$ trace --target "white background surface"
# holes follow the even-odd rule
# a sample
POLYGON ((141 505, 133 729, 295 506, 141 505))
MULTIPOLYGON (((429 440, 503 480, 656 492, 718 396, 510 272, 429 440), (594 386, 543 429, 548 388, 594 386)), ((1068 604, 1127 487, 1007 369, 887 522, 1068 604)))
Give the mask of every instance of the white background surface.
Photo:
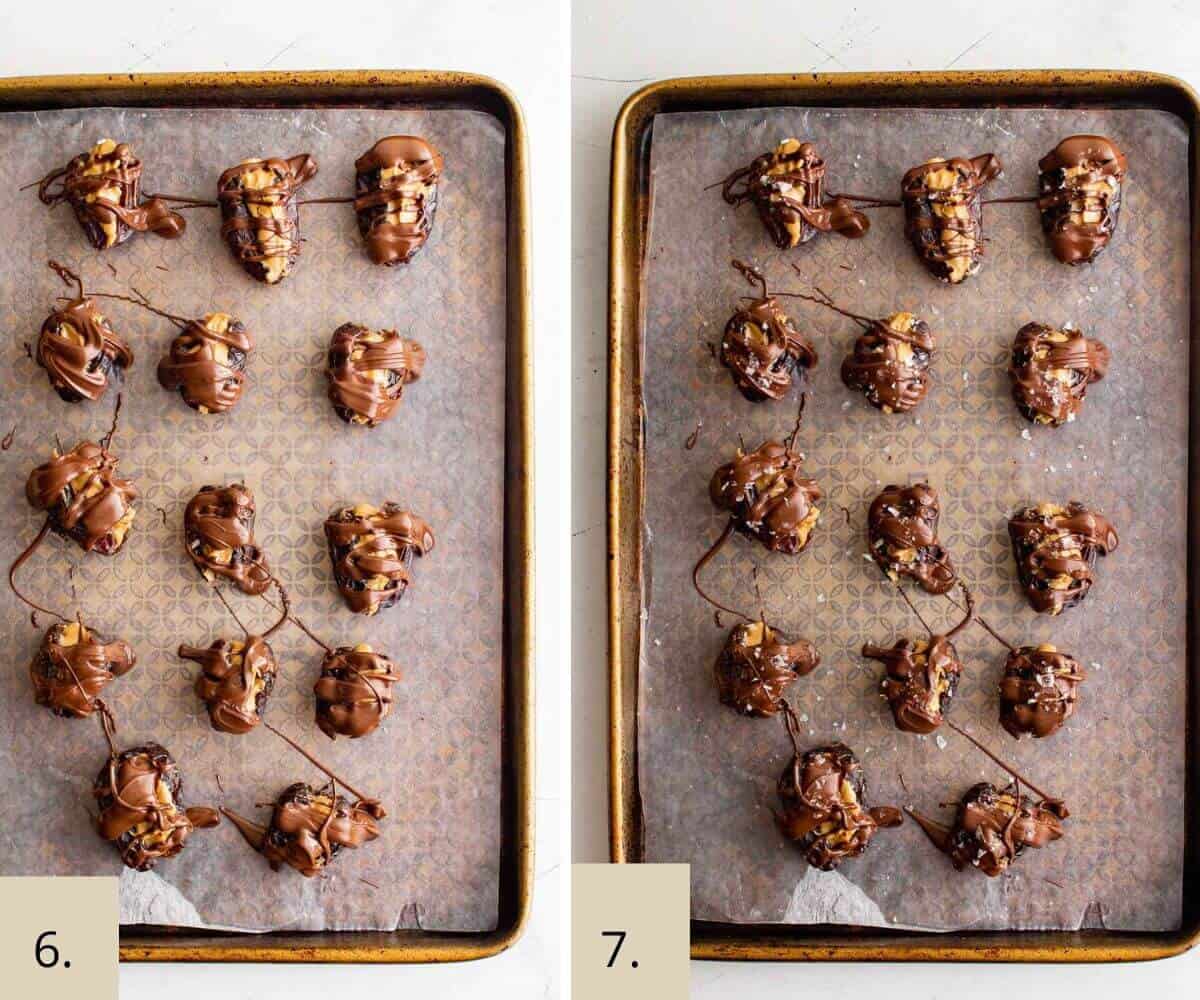
POLYGON ((302 1000, 350 995, 385 997, 485 996, 517 999, 560 996, 560 891, 567 825, 563 812, 566 772, 558 745, 569 684, 561 653, 568 646, 569 612, 563 580, 567 579, 567 402, 570 343, 567 334, 567 197, 566 13, 556 0, 522 0, 517 16, 510 4, 477 0, 393 0, 372 4, 342 4, 296 0, 274 3, 179 3, 127 0, 115 6, 99 6, 92 0, 60 0, 52 11, 37 3, 5 4, 0 19, 5 75, 104 72, 281 69, 438 69, 474 71, 496 77, 514 91, 526 114, 532 156, 537 448, 538 643, 538 753, 536 886, 532 923, 516 947, 491 960, 454 966, 362 967, 126 965, 121 968, 121 996, 130 1000, 171 995, 172 1000, 287 997, 302 1000))
MULTIPOLYGON (((633 0, 575 0, 573 11, 572 117, 573 177, 574 450, 573 569, 574 585, 573 860, 607 861, 604 482, 606 349, 607 191, 611 129, 621 102, 644 82, 675 76, 760 72, 1037 68, 1132 68, 1172 73, 1200 87, 1200 5, 1193 3, 1018 0, 994 4, 942 0, 934 6, 879 0, 856 3, 816 0, 785 5, 771 0, 671 0, 654 4, 633 0)), ((1101 967, 941 966, 692 963, 692 996, 752 998, 871 995, 882 989, 897 998, 999 997, 1052 995, 1105 997, 1194 995, 1200 980, 1200 951, 1149 965, 1101 967)))

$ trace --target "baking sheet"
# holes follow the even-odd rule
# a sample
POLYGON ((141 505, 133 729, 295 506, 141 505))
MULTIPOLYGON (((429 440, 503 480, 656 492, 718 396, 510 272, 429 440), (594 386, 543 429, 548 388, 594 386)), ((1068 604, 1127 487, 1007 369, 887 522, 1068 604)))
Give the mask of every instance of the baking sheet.
MULTIPOLYGON (((933 929, 1174 929, 1180 922, 1184 835, 1188 273, 1188 138, 1185 124, 1167 113, 1143 110, 780 109, 658 115, 653 125, 642 376, 646 427, 644 514, 645 613, 639 674, 638 766, 647 862, 691 862, 694 919, 738 923, 832 923, 933 929), (924 738, 898 732, 878 691, 882 667, 857 653, 864 640, 888 643, 924 631, 876 566, 864 558, 866 506, 884 484, 928 478, 942 493, 941 539, 980 600, 980 612, 1013 643, 1054 642, 1079 658, 1089 672, 1075 716, 1049 740, 1016 742, 999 727, 996 690, 1006 651, 975 626, 954 640, 966 667, 951 715, 1046 790, 1067 798, 1072 812, 1065 839, 1041 851, 1027 851, 1005 878, 955 871, 912 822, 880 834, 866 855, 829 874, 812 870, 774 828, 775 782, 791 751, 780 721, 744 719, 718 703, 710 670, 726 634, 691 587, 690 569, 724 525, 707 496, 708 479, 744 438, 749 447, 790 433, 797 399, 758 405, 744 401, 712 353, 738 297, 751 291, 728 263, 734 257, 763 266, 774 290, 826 289, 842 307, 873 316, 910 309, 930 322, 938 338, 930 394, 914 414, 885 417, 840 383, 838 368, 859 330, 851 322, 815 305, 794 301, 789 309, 820 352, 798 445, 825 494, 821 521, 807 552, 788 558, 736 536, 705 573, 706 588, 721 600, 752 609, 755 566, 769 619, 818 643, 823 664, 790 689, 809 745, 841 740, 855 748, 867 770, 870 804, 912 804, 933 817, 977 780, 1006 781, 1005 775, 951 730, 924 738), (1066 134, 1107 133, 1127 152, 1130 166, 1118 236, 1094 266, 1071 270, 1049 256, 1033 204, 985 207, 988 254, 982 271, 959 288, 940 285, 923 270, 903 235, 901 209, 872 209, 872 231, 860 242, 827 235, 791 252, 775 251, 751 205, 734 211, 707 187, 790 135, 815 141, 829 164, 826 188, 896 198, 903 171, 933 156, 998 153, 1006 170, 984 197, 1035 194, 1037 160, 1066 134), (1019 590, 1006 531, 1007 516, 1026 501, 1081 499, 1110 515, 1122 537, 1119 549, 1097 567, 1097 583, 1084 603, 1056 620, 1032 613, 1019 590), (1113 350, 1109 377, 1092 387, 1079 421, 1055 431, 1027 424, 1011 402, 1006 367, 1016 329, 1032 320, 1080 326, 1113 350), (701 421, 694 449, 684 446, 701 421)), ((938 623, 958 620, 947 601, 911 591, 919 608, 938 623)))
MULTIPOLYGON (((220 170, 250 156, 312 153, 320 168, 300 198, 352 195, 355 158, 388 133, 421 133, 443 153, 446 164, 433 236, 408 268, 374 268, 365 256, 350 204, 301 207, 304 248, 296 270, 278 287, 264 287, 243 273, 220 239, 217 210, 189 209, 187 234, 175 243, 142 236, 100 256, 89 249, 68 207, 47 211, 30 190, 10 199, 0 225, 0 320, 9 337, 0 374, 0 434, 16 427, 12 446, 0 454, 0 511, 8 528, 0 542, 0 559, 6 567, 41 525, 22 495, 28 470, 48 457, 56 431, 66 445, 107 431, 114 397, 73 406, 60 401, 25 351, 63 285, 44 264, 51 256, 83 274, 89 291, 143 290, 159 307, 192 317, 219 307, 243 319, 256 338, 243 399, 229 415, 202 417, 157 385, 154 368, 175 332, 170 324, 126 303, 108 303, 109 315, 135 349, 113 451, 143 493, 132 536, 115 558, 88 555, 51 537, 21 574, 26 590, 52 607, 71 607, 70 571, 87 621, 134 644, 139 666, 104 692, 120 724, 119 745, 157 739, 181 762, 187 804, 225 804, 247 816, 293 781, 323 782, 321 774, 264 729, 239 738, 214 732, 191 688, 197 667, 174 656, 180 641, 202 644, 239 630, 184 554, 181 522, 186 501, 203 484, 243 478, 258 498, 257 538, 307 623, 331 645, 367 642, 390 653, 404 674, 391 715, 368 738, 330 742, 314 726, 312 692, 322 652, 293 627, 271 637, 281 671, 266 716, 389 810, 378 841, 340 855, 327 877, 308 880, 289 870, 274 874, 229 825, 196 834, 182 855, 145 874, 122 872, 122 922, 267 930, 415 929, 481 932, 496 927, 501 837, 502 562, 506 308, 504 130, 492 116, 467 110, 172 110, 92 109, 0 115, 0 176, 15 190, 107 135, 131 142, 144 161, 143 190, 211 197, 220 170), (413 583, 400 604, 370 620, 347 611, 333 582, 321 523, 343 503, 399 501, 432 524, 437 547, 413 567, 413 583), (347 320, 394 328, 424 344, 430 360, 392 420, 371 432, 343 424, 325 398, 324 357, 333 330, 347 320)), ((96 721, 58 720, 32 703, 26 670, 40 637, 23 606, 9 596, 0 623, 11 664, 0 680, 0 793, 6 804, 0 874, 118 874, 119 859, 88 827, 91 782, 107 753, 96 721)), ((273 614, 260 600, 227 591, 240 615, 266 628, 273 614)))

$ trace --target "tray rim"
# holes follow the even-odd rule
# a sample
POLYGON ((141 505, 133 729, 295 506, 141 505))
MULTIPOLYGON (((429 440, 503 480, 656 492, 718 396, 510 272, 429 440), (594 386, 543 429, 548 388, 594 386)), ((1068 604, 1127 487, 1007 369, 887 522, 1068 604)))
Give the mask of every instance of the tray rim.
POLYGON ((450 106, 483 111, 498 119, 505 131, 507 277, 506 282, 505 492, 502 740, 502 837, 497 928, 488 932, 362 931, 281 932, 232 934, 180 929, 122 927, 119 957, 122 962, 431 963, 470 961, 494 956, 510 947, 524 934, 532 903, 534 847, 534 513, 532 325, 528 138, 523 113, 515 95, 501 82, 480 74, 437 70, 332 70, 46 75, 0 78, 0 112, 100 106, 214 107, 399 105, 450 106))
MULTIPOLYGON (((1184 80, 1155 72, 1102 70, 997 70, 973 71, 759 74, 668 78, 645 85, 626 99, 614 123, 610 174, 607 477, 610 858, 615 864, 643 861, 640 800, 637 782, 637 636, 640 626, 640 541, 643 437, 638 362, 644 306, 640 288, 646 217, 645 176, 638 171, 649 161, 649 125, 656 114, 674 111, 783 106, 931 107, 1108 103, 1170 110, 1188 125, 1191 235, 1189 476, 1195 476, 1200 452, 1200 231, 1200 164, 1196 153, 1200 129, 1200 99, 1184 80), (623 599, 632 593, 636 606, 625 608, 623 599)), ((808 927, 691 922, 691 957, 712 960, 833 961, 1121 962, 1153 960, 1178 955, 1200 943, 1200 882, 1193 819, 1185 831, 1184 913, 1179 931, 1152 933, 1093 931, 915 933, 824 925, 808 927)), ((1194 814, 1200 783, 1197 634, 1200 600, 1194 575, 1200 562, 1200 489, 1190 488, 1188 523, 1187 731, 1186 735, 1188 816, 1194 814)))

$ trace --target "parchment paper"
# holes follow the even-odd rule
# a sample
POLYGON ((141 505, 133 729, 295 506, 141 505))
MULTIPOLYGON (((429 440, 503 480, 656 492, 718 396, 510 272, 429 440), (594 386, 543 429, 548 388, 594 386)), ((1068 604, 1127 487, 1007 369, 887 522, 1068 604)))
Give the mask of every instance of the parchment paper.
MULTIPOLYGON (((1146 111, 778 110, 663 115, 654 121, 645 332, 647 618, 640 675, 639 768, 648 861, 691 862, 694 918, 730 922, 815 922, 929 928, 1175 928, 1180 919, 1184 805, 1188 229, 1187 132, 1171 115, 1146 111), (1006 878, 956 871, 912 823, 880 833, 865 856, 827 874, 813 871, 774 828, 775 782, 791 751, 780 721, 743 719, 718 703, 710 669, 726 635, 690 584, 690 569, 724 525, 707 496, 708 479, 744 438, 748 447, 789 434, 798 398, 758 405, 744 401, 712 353, 738 297, 751 290, 728 264, 733 257, 763 265, 773 289, 805 291, 818 284, 846 309, 878 317, 905 308, 929 320, 937 337, 930 395, 912 415, 885 417, 841 384, 837 371, 858 330, 851 322, 813 304, 792 302, 792 314, 821 352, 798 445, 826 495, 814 541, 798 558, 773 554, 737 536, 705 574, 710 593, 750 611, 756 610, 751 571, 756 566, 769 619, 816 642, 824 662, 790 689, 809 745, 844 740, 864 761, 872 804, 912 804, 936 818, 976 780, 1006 783, 1007 776, 951 730, 926 739, 898 732, 878 691, 881 666, 858 655, 864 640, 886 643, 924 630, 874 564, 864 559, 866 508, 883 484, 928 478, 942 494, 941 540, 980 599, 982 614, 1013 644, 1052 641, 1076 656, 1089 672, 1075 716, 1053 738, 1016 742, 999 727, 997 689, 1006 651, 976 626, 955 640, 966 669, 950 714, 1049 792, 1066 798, 1072 812, 1063 841, 1024 854, 1006 878), (814 140, 829 164, 828 190, 896 198, 904 170, 935 155, 999 154, 1006 171, 985 197, 1036 193, 1036 160, 1068 134, 1094 131, 1111 136, 1128 154, 1130 169, 1118 235, 1096 265, 1072 270, 1050 257, 1032 204, 995 205, 984 209, 988 252, 982 272, 960 287, 941 286, 924 271, 903 236, 900 208, 871 209, 872 229, 861 242, 827 235, 791 252, 775 251, 751 206, 731 210, 709 186, 789 135, 814 140), (1077 498, 1112 517, 1121 547, 1098 565, 1096 584, 1085 602, 1056 620, 1033 614, 1020 591, 1006 532, 1007 517, 1026 501, 1077 498), (1077 324, 1113 350, 1109 377, 1091 388, 1079 421, 1056 430, 1030 426, 1011 402, 1006 366, 1016 330, 1029 320, 1077 324), (699 420, 704 422, 693 451, 683 446, 699 420)), ((958 620, 955 608, 913 589, 914 601, 935 624, 958 620)))
MULTIPOLYGON (((258 498, 257 538, 308 624, 331 645, 367 642, 390 653, 404 673, 391 715, 369 737, 332 743, 315 727, 313 694, 322 651, 293 627, 270 639, 281 669, 266 717, 389 810, 378 841, 340 855, 324 879, 271 871, 230 826, 196 833, 183 854, 147 874, 122 876, 122 921, 255 929, 491 929, 496 923, 500 843, 502 558, 505 338, 504 133, 494 118, 465 110, 89 110, 0 115, 0 177, 12 195, 0 220, 0 322, 8 336, 0 378, 3 432, 16 427, 13 445, 0 455, 0 562, 7 566, 42 523, 22 495, 28 471, 49 457, 55 432, 67 447, 107 431, 115 396, 73 406, 59 400, 25 351, 63 286, 44 264, 49 255, 82 273, 91 291, 140 289, 162 308, 191 317, 220 307, 243 319, 256 338, 245 394, 231 414, 202 417, 156 383, 155 368, 175 331, 169 323, 125 303, 109 303, 109 314, 136 351, 113 449, 144 495, 125 549, 110 560, 52 537, 22 575, 29 593, 73 614, 70 571, 86 621, 132 642, 140 663, 104 693, 119 722, 119 745, 157 739, 180 761, 188 804, 225 804, 248 816, 293 781, 324 782, 322 774, 263 728, 242 737, 215 733, 191 687, 197 668, 174 655, 180 641, 203 645, 240 631, 184 554, 181 519, 186 501, 202 484, 244 479, 258 498), (274 288, 245 276, 220 239, 218 210, 188 209, 188 232, 176 243, 145 235, 101 256, 90 250, 67 206, 48 212, 31 192, 11 193, 105 136, 130 141, 145 163, 143 190, 212 197, 220 170, 250 156, 313 153, 320 169, 300 197, 352 195, 355 159, 383 135, 421 133, 444 153, 446 168, 433 236, 410 266, 390 271, 368 263, 350 204, 301 207, 304 249, 294 273, 274 288), (413 567, 413 583, 401 603, 371 619, 350 614, 335 589, 322 530, 323 518, 344 502, 397 500, 429 521, 437 547, 413 567), (347 320, 397 329, 425 345, 429 361, 392 420, 371 432, 342 423, 325 397, 324 358, 333 330, 347 320)), ((90 788, 106 752, 97 722, 56 719, 32 701, 26 668, 41 635, 12 595, 0 602, 8 669, 0 674, 0 797, 5 803, 0 874, 117 874, 118 855, 89 829, 90 788)), ((227 590, 238 614, 263 628, 274 619, 263 601, 227 590)))

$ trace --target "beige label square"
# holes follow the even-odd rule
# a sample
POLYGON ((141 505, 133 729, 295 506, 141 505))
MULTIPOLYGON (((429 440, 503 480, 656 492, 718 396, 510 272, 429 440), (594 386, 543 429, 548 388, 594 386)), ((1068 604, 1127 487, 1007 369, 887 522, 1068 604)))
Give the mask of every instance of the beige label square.
POLYGON ((572 983, 574 1000, 643 1000, 682 1000, 688 996, 689 972, 690 867, 684 864, 573 864, 572 901, 572 983))
POLYGON ((85 993, 89 1000, 116 1000, 118 993, 118 879, 113 877, 0 877, 0 968, 4 969, 5 995, 16 997, 37 997, 42 1000, 76 1000, 85 993))

